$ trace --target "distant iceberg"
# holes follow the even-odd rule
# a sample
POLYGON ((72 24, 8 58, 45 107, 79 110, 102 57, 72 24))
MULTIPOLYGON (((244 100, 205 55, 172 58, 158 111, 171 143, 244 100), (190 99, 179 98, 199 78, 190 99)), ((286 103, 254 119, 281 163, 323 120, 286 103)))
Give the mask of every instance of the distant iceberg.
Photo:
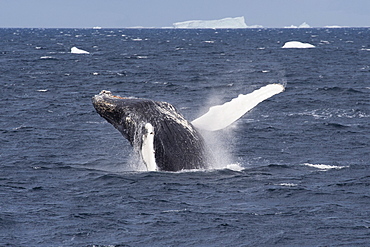
POLYGON ((345 26, 332 25, 330 26, 325 26, 325 28, 345 28, 345 26))
POLYGON ((303 43, 298 41, 289 41, 291 42, 286 42, 282 48, 315 48, 315 46, 311 44, 307 43, 303 43))
POLYGON ((311 26, 305 22, 304 21, 301 25, 297 26, 293 25, 284 27, 285 28, 311 28, 311 26))
MULTIPOLYGON (((217 20, 193 20, 173 23, 174 28, 192 29, 211 28, 226 28, 224 29, 233 28, 249 28, 246 24, 243 16, 241 17, 229 18, 225 18, 217 20)), ((252 26, 255 27, 262 27, 260 26, 252 26)))
POLYGON ((88 54, 90 53, 86 51, 78 48, 76 47, 72 47, 71 49, 71 53, 74 54, 88 54))
POLYGON ((297 28, 311 28, 311 26, 305 22, 304 22, 297 28))

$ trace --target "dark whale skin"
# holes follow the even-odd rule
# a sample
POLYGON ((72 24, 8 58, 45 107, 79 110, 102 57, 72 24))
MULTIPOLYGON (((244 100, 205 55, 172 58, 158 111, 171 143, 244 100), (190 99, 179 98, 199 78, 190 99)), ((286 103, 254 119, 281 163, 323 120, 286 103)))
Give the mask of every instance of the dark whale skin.
POLYGON ((99 115, 104 118, 116 128, 130 143, 133 147, 135 151, 140 152, 145 132, 144 126, 149 122, 154 128, 154 145, 155 159, 158 170, 167 171, 178 171, 186 169, 193 169, 206 168, 208 163, 206 146, 203 138, 197 130, 177 111, 175 107, 166 102, 157 102, 149 99, 131 98, 126 98, 112 95, 110 91, 102 91, 99 95, 95 95, 92 99, 94 107, 99 115))

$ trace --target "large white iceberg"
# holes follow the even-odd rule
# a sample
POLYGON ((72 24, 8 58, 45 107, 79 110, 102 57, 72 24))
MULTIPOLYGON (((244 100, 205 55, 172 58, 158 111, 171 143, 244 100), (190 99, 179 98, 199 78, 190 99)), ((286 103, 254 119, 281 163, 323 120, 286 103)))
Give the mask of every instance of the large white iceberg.
POLYGON ((244 17, 243 16, 241 17, 229 18, 225 18, 217 20, 193 20, 173 23, 174 28, 184 28, 188 29, 195 28, 243 28, 248 28, 248 26, 246 25, 244 17))
POLYGON ((303 43, 298 41, 288 41, 290 42, 286 42, 282 48, 315 48, 315 46, 311 44, 307 43, 303 43))
POLYGON ((90 53, 86 51, 78 48, 76 47, 72 47, 71 49, 71 53, 74 54, 88 54, 90 53))

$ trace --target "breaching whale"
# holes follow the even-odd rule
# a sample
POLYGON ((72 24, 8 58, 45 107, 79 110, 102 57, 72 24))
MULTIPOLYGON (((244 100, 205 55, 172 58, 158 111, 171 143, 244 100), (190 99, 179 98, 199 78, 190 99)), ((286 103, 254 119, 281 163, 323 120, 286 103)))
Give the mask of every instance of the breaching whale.
POLYGON ((112 95, 110 91, 102 91, 100 94, 93 97, 93 104, 97 112, 117 129, 130 142, 133 147, 140 155, 148 170, 154 170, 177 171, 185 169, 204 168, 207 166, 205 144, 202 137, 199 133, 171 104, 164 102, 155 102, 154 100, 125 98, 112 95))
POLYGON ((207 113, 191 122, 187 121, 177 110, 174 106, 166 102, 159 102, 147 99, 135 98, 127 98, 113 95, 110 91, 103 90, 92 98, 93 105, 99 115, 104 118, 116 128, 130 143, 139 155, 149 171, 163 170, 164 171, 178 171, 186 169, 190 169, 207 168, 211 161, 209 159, 209 151, 199 130, 214 131, 225 128, 234 122, 259 103, 268 98, 285 90, 283 85, 277 84, 269 84, 249 94, 244 95, 240 95, 236 98, 222 105, 211 107, 207 113))

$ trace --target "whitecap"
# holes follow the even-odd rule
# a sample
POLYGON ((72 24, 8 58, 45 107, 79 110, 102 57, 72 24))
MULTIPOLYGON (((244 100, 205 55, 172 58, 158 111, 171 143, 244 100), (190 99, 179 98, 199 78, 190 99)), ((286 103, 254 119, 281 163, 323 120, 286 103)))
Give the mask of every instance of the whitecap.
POLYGON ((43 60, 57 60, 57 58, 50 56, 41 56, 40 59, 43 60))
POLYGON ((279 186, 292 187, 296 187, 297 185, 298 184, 290 183, 282 183, 278 184, 279 186))
POLYGON ((349 167, 347 166, 340 166, 330 165, 320 164, 316 164, 304 163, 305 166, 307 166, 319 169, 324 171, 332 169, 341 169, 349 167))
POLYGON ((234 164, 230 164, 225 167, 228 169, 234 171, 240 171, 244 170, 244 166, 243 168, 240 164, 236 163, 234 164))

